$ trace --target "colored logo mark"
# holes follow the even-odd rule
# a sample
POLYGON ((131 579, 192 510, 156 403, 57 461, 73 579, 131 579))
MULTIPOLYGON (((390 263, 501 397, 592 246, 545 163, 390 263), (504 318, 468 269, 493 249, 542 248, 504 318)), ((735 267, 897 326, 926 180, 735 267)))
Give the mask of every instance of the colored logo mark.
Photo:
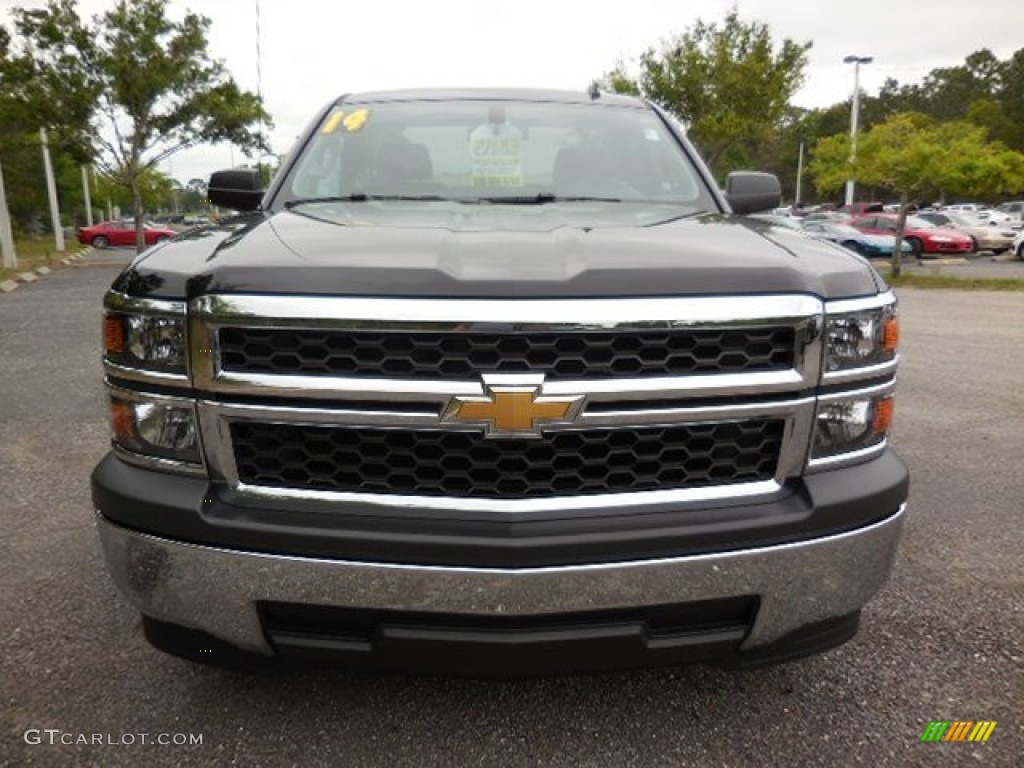
POLYGON ((980 742, 987 741, 996 726, 997 721, 930 721, 919 741, 926 742, 951 741, 971 741, 980 742))
POLYGON ((585 398, 581 395, 551 397, 539 396, 543 386, 543 376, 524 376, 484 375, 483 380, 486 396, 454 396, 442 416, 442 422, 459 422, 484 426, 486 437, 540 437, 542 424, 560 423, 565 424, 574 422, 581 411, 585 398))

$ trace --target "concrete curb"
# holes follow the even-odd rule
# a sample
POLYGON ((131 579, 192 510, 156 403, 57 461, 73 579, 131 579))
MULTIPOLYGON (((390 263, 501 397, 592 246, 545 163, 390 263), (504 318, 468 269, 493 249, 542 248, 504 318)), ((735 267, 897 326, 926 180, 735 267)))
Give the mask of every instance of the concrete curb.
MULTIPOLYGON (((53 273, 53 269, 48 266, 40 266, 28 271, 15 275, 13 279, 0 282, 0 294, 7 294, 24 285, 36 282, 42 277, 53 273)), ((68 254, 58 262, 52 262, 54 267, 58 264, 70 266, 79 261, 94 249, 90 246, 78 252, 68 254)))

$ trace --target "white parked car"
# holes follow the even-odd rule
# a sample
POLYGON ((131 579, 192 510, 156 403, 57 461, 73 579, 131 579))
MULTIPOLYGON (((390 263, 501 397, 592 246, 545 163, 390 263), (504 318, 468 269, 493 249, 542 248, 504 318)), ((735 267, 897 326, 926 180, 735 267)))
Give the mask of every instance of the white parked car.
POLYGON ((1018 259, 1024 260, 1024 231, 1018 233, 1011 246, 1018 259))
POLYGON ((1006 218, 1006 223, 1009 223, 1015 230, 1024 227, 1024 201, 1009 201, 1001 204, 995 209, 997 213, 1006 218))
POLYGON ((940 210, 943 212, 955 212, 966 213, 976 215, 980 215, 981 213, 989 210, 989 206, 979 203, 958 203, 943 206, 940 210))
POLYGON ((1003 228, 1015 225, 1020 225, 1020 221, 1015 221, 1010 215, 994 209, 988 209, 978 213, 976 217, 983 225, 989 225, 1003 228))

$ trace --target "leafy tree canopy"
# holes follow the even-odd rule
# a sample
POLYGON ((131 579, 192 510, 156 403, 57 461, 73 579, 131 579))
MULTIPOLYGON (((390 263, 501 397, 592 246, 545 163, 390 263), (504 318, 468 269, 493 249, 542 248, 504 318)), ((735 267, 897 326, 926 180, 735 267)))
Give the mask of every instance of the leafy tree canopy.
MULTIPOLYGON (((1024 187, 1024 155, 1006 148, 1001 142, 989 142, 984 128, 966 121, 937 122, 921 113, 901 113, 873 127, 858 139, 856 159, 850 163, 850 140, 848 134, 839 134, 819 140, 813 148, 813 157, 808 169, 818 188, 824 190, 835 188, 849 178, 877 187, 889 189, 900 195, 902 203, 896 236, 901 239, 908 203, 925 195, 952 194, 986 198, 1024 187)), ((899 274, 899 248, 894 250, 894 273, 899 274)))
POLYGON ((130 190, 136 218, 137 244, 142 248, 143 183, 144 175, 172 154, 197 143, 227 141, 254 152, 263 149, 259 126, 270 121, 257 95, 240 90, 220 61, 209 56, 209 18, 189 12, 178 22, 167 17, 167 0, 119 0, 112 9, 86 22, 78 13, 75 0, 50 0, 44 10, 15 9, 15 25, 23 45, 18 57, 8 57, 23 95, 20 101, 36 118, 56 127, 64 118, 62 94, 77 93, 73 105, 78 115, 86 102, 90 128, 87 142, 103 175, 130 190))
POLYGON ((803 82, 810 42, 798 43, 786 38, 779 47, 775 45, 767 25, 741 20, 736 10, 727 13, 721 24, 700 21, 683 33, 663 43, 660 50, 650 49, 641 56, 639 78, 632 79, 621 64, 603 78, 606 85, 616 91, 640 94, 666 108, 687 125, 689 135, 701 149, 707 161, 717 175, 747 164, 759 145, 768 140, 786 114, 790 99, 803 82))

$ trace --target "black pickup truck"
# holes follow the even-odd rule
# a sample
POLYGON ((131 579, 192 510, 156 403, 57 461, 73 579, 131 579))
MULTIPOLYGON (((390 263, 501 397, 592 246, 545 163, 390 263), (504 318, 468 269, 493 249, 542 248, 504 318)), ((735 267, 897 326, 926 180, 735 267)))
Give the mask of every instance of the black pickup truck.
POLYGON ((105 299, 104 358, 113 432, 112 450, 92 474, 99 533, 113 579, 142 614, 146 636, 157 648, 198 661, 230 664, 277 658, 373 668, 500 676, 700 661, 741 666, 783 661, 830 648, 855 635, 862 607, 887 580, 899 541, 908 491, 908 471, 888 445, 898 353, 896 297, 867 262, 849 251, 743 215, 778 205, 778 180, 765 174, 733 173, 721 191, 676 122, 656 105, 619 95, 515 90, 360 93, 339 98, 319 113, 265 191, 255 170, 236 169, 212 175, 209 201, 240 212, 143 252, 116 280, 105 299))

